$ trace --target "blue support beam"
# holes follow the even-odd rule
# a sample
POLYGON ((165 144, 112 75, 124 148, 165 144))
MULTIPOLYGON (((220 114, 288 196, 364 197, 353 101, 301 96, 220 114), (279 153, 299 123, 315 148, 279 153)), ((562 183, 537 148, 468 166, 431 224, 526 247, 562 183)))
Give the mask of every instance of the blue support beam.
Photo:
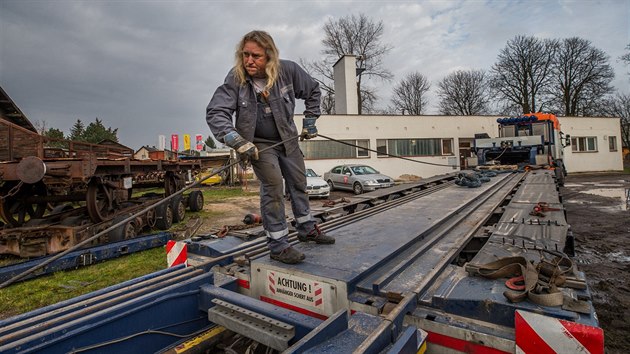
POLYGON ((414 354, 418 353, 419 344, 418 341, 418 331, 415 326, 407 327, 396 341, 386 352, 386 354, 414 354))
POLYGON ((293 354, 302 353, 313 347, 331 339, 338 334, 348 329, 348 312, 344 309, 334 314, 307 335, 303 337, 297 342, 282 353, 287 354, 293 354))
MULTIPOLYGON (((37 271, 23 277, 20 281, 29 279, 59 271, 76 268, 89 265, 120 256, 157 247, 164 246, 172 234, 168 232, 161 232, 159 233, 140 237, 132 239, 89 248, 82 249, 69 253, 45 266, 37 271)), ((44 262, 55 255, 52 255, 0 268, 0 282, 4 282, 44 262)))

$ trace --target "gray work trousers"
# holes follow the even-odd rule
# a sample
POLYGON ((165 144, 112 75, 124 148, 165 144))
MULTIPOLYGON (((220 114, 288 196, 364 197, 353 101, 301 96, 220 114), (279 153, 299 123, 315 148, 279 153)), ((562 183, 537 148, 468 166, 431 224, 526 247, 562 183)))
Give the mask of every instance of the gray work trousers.
MULTIPOLYGON (((309 200, 305 190, 306 186, 305 165, 301 150, 296 149, 290 155, 286 155, 284 146, 280 145, 259 153, 259 159, 251 162, 255 173, 260 182, 260 206, 263 225, 268 237, 268 246, 271 252, 278 253, 290 246, 287 236, 289 232, 286 217, 283 191, 285 182, 291 201, 291 205, 296 224, 297 232, 304 236, 314 228, 315 221, 310 212, 309 200)), ((255 143, 259 151, 273 144, 255 143)))

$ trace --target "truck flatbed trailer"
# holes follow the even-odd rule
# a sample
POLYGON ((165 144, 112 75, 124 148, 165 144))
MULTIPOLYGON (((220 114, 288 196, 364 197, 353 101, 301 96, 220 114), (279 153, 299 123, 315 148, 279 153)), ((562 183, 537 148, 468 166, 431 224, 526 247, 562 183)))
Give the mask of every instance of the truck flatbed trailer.
MULTIPOLYGON (((522 173, 501 173, 477 189, 454 185, 451 175, 428 183, 408 184, 352 198, 347 204, 315 212, 324 230, 338 240, 333 246, 298 243, 294 233, 289 238, 306 256, 305 262, 290 266, 269 259, 264 239, 245 237, 241 234, 186 240, 192 266, 166 270, 91 294, 0 322, 0 352, 166 352, 177 349, 206 350, 226 338, 226 333, 239 334, 232 344, 245 338, 275 350, 290 353, 388 353, 443 352, 532 353, 552 347, 556 352, 604 352, 603 336, 581 272, 565 263, 573 249, 553 170, 541 170, 522 173), (567 302, 547 306, 536 301, 536 290, 516 303, 505 295, 507 279, 485 273, 495 261, 518 258, 535 265, 552 259, 570 282, 554 287, 567 302)), ((539 280, 547 273, 540 271, 539 280)))

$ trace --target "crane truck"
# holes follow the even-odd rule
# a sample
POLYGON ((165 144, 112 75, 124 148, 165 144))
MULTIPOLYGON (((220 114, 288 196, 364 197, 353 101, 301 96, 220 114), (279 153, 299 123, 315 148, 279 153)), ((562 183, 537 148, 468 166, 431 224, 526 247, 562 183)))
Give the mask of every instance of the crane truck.
POLYGON ((563 148, 570 145, 570 135, 565 135, 560 129, 560 122, 554 114, 536 112, 516 117, 497 118, 499 137, 491 138, 485 134, 477 134, 473 150, 476 154, 479 166, 493 164, 527 166, 543 166, 554 169, 558 184, 562 186, 567 173, 563 160, 564 156, 563 148))

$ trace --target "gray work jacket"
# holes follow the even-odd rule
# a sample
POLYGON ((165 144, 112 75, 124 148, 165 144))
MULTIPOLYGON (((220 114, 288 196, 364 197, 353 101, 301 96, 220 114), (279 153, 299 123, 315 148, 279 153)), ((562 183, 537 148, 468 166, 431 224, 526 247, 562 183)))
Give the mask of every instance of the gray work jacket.
MULTIPOLYGON (((253 141, 256 126, 257 108, 256 94, 250 77, 244 86, 239 85, 232 68, 226 77, 224 82, 215 92, 207 107, 206 114, 206 121, 215 138, 220 142, 224 143, 224 136, 235 129, 245 140, 253 141), (231 119, 236 112, 234 124, 231 119)), ((299 134, 294 122, 295 99, 305 99, 305 116, 320 117, 320 102, 321 94, 318 83, 296 63, 288 60, 280 60, 279 78, 269 92, 268 101, 282 142, 299 134)), ((284 143, 287 155, 298 148, 298 139, 292 139, 284 143)))

